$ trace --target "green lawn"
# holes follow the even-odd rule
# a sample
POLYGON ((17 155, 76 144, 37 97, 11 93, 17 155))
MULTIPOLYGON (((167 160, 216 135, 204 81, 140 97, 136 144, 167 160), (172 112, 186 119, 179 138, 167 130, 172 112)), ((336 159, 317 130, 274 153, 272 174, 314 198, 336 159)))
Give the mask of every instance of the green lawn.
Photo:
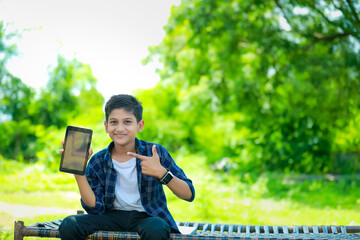
MULTIPOLYGON (((311 180, 297 176, 285 176, 275 173, 266 173, 259 175, 253 175, 249 173, 243 173, 236 176, 228 174, 214 172, 208 168, 204 157, 192 155, 178 158, 177 162, 193 181, 196 189, 196 197, 194 202, 190 203, 177 199, 168 189, 167 192, 169 208, 176 220, 181 221, 211 222, 258 225, 360 225, 360 179, 355 176, 347 176, 334 180, 323 178, 316 178, 311 180)), ((81 209, 77 187, 73 176, 69 174, 47 171, 42 166, 21 164, 13 162, 5 161, 0 164, 0 202, 33 206, 54 207, 73 210, 81 209)), ((63 218, 67 214, 40 215, 17 217, 6 211, 0 211, 0 218, 0 239, 12 239, 13 221, 22 220, 27 224, 63 218)))

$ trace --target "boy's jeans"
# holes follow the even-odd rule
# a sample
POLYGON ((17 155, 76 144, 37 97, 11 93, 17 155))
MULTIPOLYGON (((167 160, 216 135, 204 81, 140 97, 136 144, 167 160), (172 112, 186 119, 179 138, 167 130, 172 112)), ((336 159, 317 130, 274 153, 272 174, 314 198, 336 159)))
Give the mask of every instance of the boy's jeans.
POLYGON ((114 231, 137 232, 140 236, 142 240, 169 240, 171 229, 167 223, 162 219, 158 217, 150 217, 146 212, 129 211, 113 210, 101 215, 96 215, 86 214, 69 216, 65 218, 59 228, 61 240, 73 240, 86 239, 87 236, 93 233, 97 230, 106 231, 114 231))

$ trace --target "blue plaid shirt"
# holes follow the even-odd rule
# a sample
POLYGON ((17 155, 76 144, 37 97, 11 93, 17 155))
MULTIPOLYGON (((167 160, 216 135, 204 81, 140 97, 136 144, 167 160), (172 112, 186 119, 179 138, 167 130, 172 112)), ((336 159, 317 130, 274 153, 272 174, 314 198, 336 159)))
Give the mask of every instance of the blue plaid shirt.
MULTIPOLYGON (((81 201, 83 208, 90 214, 102 214, 111 209, 112 209, 115 198, 115 187, 117 176, 115 169, 114 169, 111 157, 111 150, 115 143, 111 142, 108 147, 96 153, 90 160, 87 166, 86 175, 88 181, 96 197, 96 207, 90 207, 86 205, 81 201)), ((136 159, 137 174, 138 182, 138 187, 142 204, 145 210, 149 215, 163 218, 171 227, 178 230, 175 222, 167 207, 167 202, 163 187, 159 182, 157 178, 152 176, 144 175, 141 170, 140 159, 136 159)), ((192 193, 192 197, 189 201, 193 201, 195 196, 195 190, 190 179, 188 179, 182 169, 178 167, 166 149, 159 144, 155 144, 157 152, 159 156, 161 164, 166 168, 170 170, 174 175, 183 180, 189 185, 192 193)), ((136 138, 135 143, 136 149, 138 154, 146 156, 152 156, 152 147, 154 144, 136 138)))

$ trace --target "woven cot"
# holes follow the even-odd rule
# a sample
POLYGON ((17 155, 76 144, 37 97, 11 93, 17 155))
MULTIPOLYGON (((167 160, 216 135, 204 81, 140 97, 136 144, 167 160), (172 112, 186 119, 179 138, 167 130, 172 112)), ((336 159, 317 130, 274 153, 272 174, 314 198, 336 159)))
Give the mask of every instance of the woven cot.
MULTIPOLYGON (((268 226, 240 225, 207 223, 185 222, 176 222, 182 234, 171 234, 170 237, 173 240, 238 240, 267 239, 327 239, 360 239, 360 226, 268 226)), ((62 221, 62 219, 27 226, 21 221, 15 222, 14 235, 14 240, 21 240, 25 237, 60 238, 58 228, 62 221)), ((88 236, 88 239, 101 240, 140 240, 139 234, 131 232, 120 232, 98 231, 88 236)))

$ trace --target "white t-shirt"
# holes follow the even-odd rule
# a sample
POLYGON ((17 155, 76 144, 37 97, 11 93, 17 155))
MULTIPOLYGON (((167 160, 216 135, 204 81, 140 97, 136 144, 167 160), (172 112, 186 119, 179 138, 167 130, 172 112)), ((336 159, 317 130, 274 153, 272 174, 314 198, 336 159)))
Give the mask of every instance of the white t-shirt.
POLYGON ((115 186, 115 200, 113 204, 113 208, 119 210, 124 210, 129 211, 133 210, 138 211, 145 212, 145 210, 142 206, 138 186, 137 172, 136 165, 136 159, 135 157, 125 162, 119 162, 113 159, 112 158, 113 165, 117 173, 116 185, 115 186))

